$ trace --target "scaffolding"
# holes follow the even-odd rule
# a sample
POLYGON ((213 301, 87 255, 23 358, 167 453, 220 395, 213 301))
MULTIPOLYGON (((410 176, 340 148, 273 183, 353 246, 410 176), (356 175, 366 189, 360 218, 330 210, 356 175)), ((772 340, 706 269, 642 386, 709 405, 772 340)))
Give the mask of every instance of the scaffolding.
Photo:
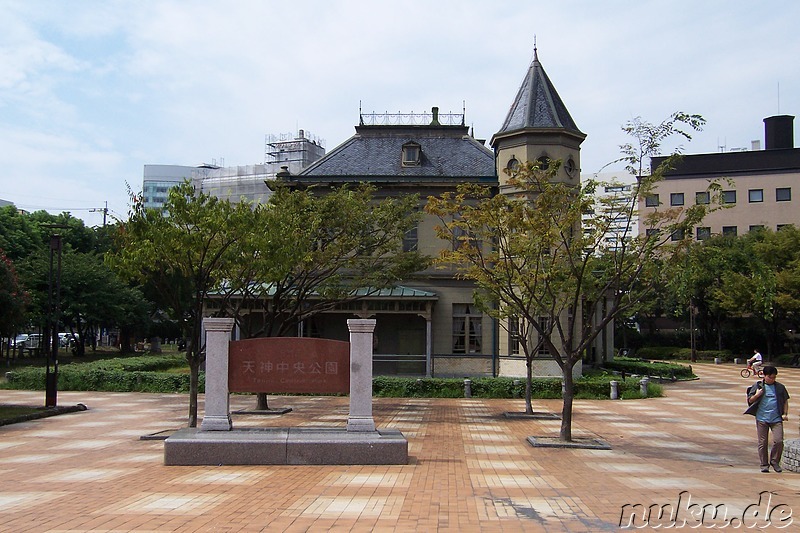
POLYGON ((306 131, 300 129, 297 134, 272 134, 266 135, 265 144, 265 165, 280 167, 286 166, 290 172, 297 173, 325 155, 324 141, 306 131))

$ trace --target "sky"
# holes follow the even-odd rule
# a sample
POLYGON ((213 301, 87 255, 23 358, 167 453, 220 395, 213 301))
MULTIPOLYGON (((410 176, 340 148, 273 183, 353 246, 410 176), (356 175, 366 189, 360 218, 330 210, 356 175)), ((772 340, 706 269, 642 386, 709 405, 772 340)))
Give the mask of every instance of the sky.
POLYGON ((92 226, 101 225, 106 204, 110 220, 127 218, 129 193, 141 191, 144 164, 216 164, 228 166, 263 163, 266 134, 295 134, 300 128, 323 140, 328 153, 355 133, 360 108, 364 113, 425 112, 438 105, 442 113, 465 113, 476 138, 489 140, 501 126, 532 59, 535 39, 539 60, 579 128, 587 135, 581 150, 581 174, 593 174, 619 157, 619 145, 628 141, 621 126, 636 117, 657 124, 676 111, 701 114, 708 124, 682 147, 685 154, 749 149, 753 140, 764 142, 764 117, 800 114, 800 1, 679 0, 551 0, 306 0, 302 1, 238 0, 234 2, 187 0, 93 1, 0 0, 0 197, 28 211, 69 212, 92 226))

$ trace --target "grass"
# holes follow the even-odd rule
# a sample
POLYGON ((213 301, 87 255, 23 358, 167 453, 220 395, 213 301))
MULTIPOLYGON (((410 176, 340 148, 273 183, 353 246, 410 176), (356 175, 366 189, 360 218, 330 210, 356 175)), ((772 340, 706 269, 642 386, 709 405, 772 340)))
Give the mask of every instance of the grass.
POLYGON ((0 405, 0 425, 9 420, 12 419, 23 416, 36 413, 44 409, 40 407, 34 407, 11 405, 0 405))

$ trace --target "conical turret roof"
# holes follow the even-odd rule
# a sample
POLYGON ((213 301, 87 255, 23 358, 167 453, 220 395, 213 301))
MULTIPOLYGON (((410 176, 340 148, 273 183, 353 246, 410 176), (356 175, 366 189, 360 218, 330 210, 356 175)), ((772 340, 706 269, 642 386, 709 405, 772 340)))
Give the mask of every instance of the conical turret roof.
POLYGON ((534 58, 524 78, 514 101, 501 128, 494 136, 499 136, 522 130, 539 129, 563 129, 577 134, 586 137, 578 128, 544 70, 538 59, 538 54, 535 48, 534 58))

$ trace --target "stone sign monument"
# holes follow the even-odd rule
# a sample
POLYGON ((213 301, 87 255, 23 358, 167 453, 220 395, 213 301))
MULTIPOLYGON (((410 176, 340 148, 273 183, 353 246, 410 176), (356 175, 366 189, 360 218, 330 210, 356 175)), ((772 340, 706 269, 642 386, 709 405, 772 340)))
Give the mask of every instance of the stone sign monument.
POLYGON ((302 338, 269 338, 230 342, 233 320, 222 318, 205 318, 204 325, 207 335, 205 411, 200 428, 184 428, 165 440, 165 465, 304 464, 408 464, 408 443, 399 430, 376 430, 372 412, 372 338, 375 326, 375 319, 349 319, 350 342, 302 338), (350 393, 350 409, 346 428, 233 428, 230 412, 230 392, 350 393))

